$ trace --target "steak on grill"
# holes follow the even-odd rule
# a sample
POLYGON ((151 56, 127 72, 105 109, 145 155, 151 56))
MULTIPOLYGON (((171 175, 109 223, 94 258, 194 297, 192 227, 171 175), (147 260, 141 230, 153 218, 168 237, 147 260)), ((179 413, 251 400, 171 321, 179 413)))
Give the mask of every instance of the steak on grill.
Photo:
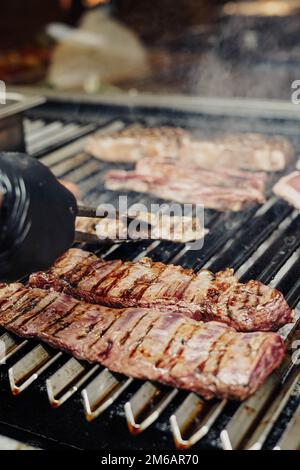
POLYGON ((203 169, 193 164, 188 164, 182 160, 178 160, 170 158, 158 159, 146 158, 137 163, 135 171, 111 170, 106 175, 105 184, 108 189, 115 190, 131 190, 150 193, 162 198, 184 203, 202 204, 206 207, 221 210, 230 210, 237 211, 251 203, 263 203, 265 199, 263 192, 265 180, 265 175, 261 173, 251 173, 228 169, 221 169, 212 171, 203 169))
POLYGON ((273 188, 273 192, 278 196, 286 200, 286 201, 297 209, 300 209, 300 171, 295 171, 290 174, 283 177, 277 182, 273 188))
POLYGON ((121 308, 127 307, 156 308, 167 312, 180 313, 199 321, 218 321, 229 325, 239 331, 274 331, 293 320, 293 313, 280 292, 257 281, 250 281, 244 284, 238 282, 231 269, 220 272, 215 275, 204 269, 196 274, 191 270, 177 266, 154 262, 147 258, 141 260, 137 262, 123 262, 119 260, 103 261, 93 254, 79 249, 70 249, 67 253, 60 257, 49 271, 31 274, 29 282, 32 287, 49 288, 59 291, 63 291, 85 301, 121 308))
POLYGON ((208 140, 202 139, 191 141, 189 145, 180 150, 180 157, 189 159, 201 167, 219 169, 220 167, 237 168, 246 170, 275 171, 279 171, 283 170, 294 155, 294 151, 290 142, 285 138, 281 136, 268 136, 260 134, 250 133, 242 134, 230 134, 208 140))
POLYGON ((280 336, 274 333, 257 332, 253 333, 238 333, 224 324, 215 322, 199 323, 178 313, 161 313, 157 310, 134 308, 116 309, 84 303, 66 295, 38 289, 29 289, 20 284, 2 285, 0 287, 0 325, 9 330, 23 337, 40 339, 81 359, 102 364, 112 370, 135 378, 154 380, 168 385, 186 389, 198 393, 206 398, 216 397, 242 400, 254 393, 267 376, 280 364, 284 354, 284 347, 280 336))
POLYGON ((105 135, 102 133, 96 133, 89 138, 86 147, 86 151, 92 155, 102 160, 115 162, 119 161, 126 162, 135 162, 145 156, 153 157, 178 154, 178 149, 182 147, 188 143, 190 139, 190 133, 182 129, 169 127, 153 128, 133 127, 105 135))
POLYGON ((217 168, 212 171, 199 167, 192 162, 181 160, 173 160, 175 158, 165 157, 163 158, 144 158, 138 161, 135 168, 137 173, 150 176, 154 175, 158 177, 168 178, 176 180, 186 180, 191 182, 196 181, 201 185, 210 186, 216 186, 234 188, 255 189, 263 192, 266 180, 266 174, 263 172, 252 172, 244 171, 232 168, 217 168))
POLYGON ((165 127, 153 128, 134 127, 108 134, 96 133, 89 138, 86 148, 87 152, 100 159, 109 161, 136 162, 145 157, 171 157, 194 163, 208 169, 217 169, 221 167, 236 168, 248 170, 273 171, 281 171, 294 154, 293 147, 287 139, 281 136, 270 136, 254 133, 229 134, 205 139, 194 139, 189 131, 178 128, 165 127))

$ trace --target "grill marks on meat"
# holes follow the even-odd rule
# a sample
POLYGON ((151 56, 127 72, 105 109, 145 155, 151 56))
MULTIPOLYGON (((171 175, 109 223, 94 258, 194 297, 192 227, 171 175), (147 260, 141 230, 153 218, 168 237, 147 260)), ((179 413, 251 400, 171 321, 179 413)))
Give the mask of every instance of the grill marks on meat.
POLYGON ((78 284, 78 289, 86 291, 95 291, 102 281, 109 277, 113 273, 119 269, 122 265, 122 262, 120 260, 116 260, 105 262, 98 260, 94 257, 92 261, 89 269, 84 277, 80 281, 78 284))
POLYGON ((188 144, 190 138, 190 134, 182 129, 169 127, 151 128, 133 127, 106 135, 100 133, 96 133, 89 138, 86 147, 86 151, 92 155, 103 160, 114 162, 122 161, 125 162, 135 162, 145 156, 154 157, 172 154, 177 154, 179 149, 188 144))
POLYGON ((142 263, 132 264, 134 263, 128 263, 129 266, 123 277, 119 279, 115 286, 110 289, 109 295, 113 300, 115 306, 117 302, 122 302, 123 298, 126 302, 126 306, 135 306, 137 300, 144 296, 150 285, 153 285, 157 279, 161 277, 166 270, 166 265, 158 262, 154 267, 149 259, 142 263))
POLYGON ((0 325, 24 337, 32 337, 43 340, 53 346, 64 350, 80 359, 100 363, 113 371, 137 378, 154 380, 169 385, 184 388, 210 398, 214 396, 241 400, 254 393, 267 376, 279 365, 283 357, 284 349, 280 336, 274 333, 238 333, 228 326, 217 322, 199 323, 178 313, 161 312, 157 310, 134 308, 116 309, 80 302, 64 294, 49 292, 36 288, 30 289, 24 288, 19 284, 0 287, 0 325), (21 289, 26 300, 21 304, 18 293, 21 289), (22 304, 25 311, 22 315, 22 304))
POLYGON ((14 327, 20 328, 22 329, 24 323, 38 316, 40 312, 50 306, 58 297, 58 293, 53 293, 49 294, 43 297, 41 295, 35 300, 24 308, 23 304, 17 308, 17 305, 12 306, 15 313, 11 318, 10 322, 13 322, 14 327))
POLYGON ((79 303, 78 300, 72 298, 63 294, 57 296, 52 303, 45 308, 39 311, 38 315, 35 315, 31 318, 26 318, 26 322, 21 326, 21 330, 27 335, 31 336, 38 329, 41 333, 49 327, 50 327, 62 318, 70 313, 73 309, 79 303))
POLYGON ((156 159, 146 158, 139 161, 136 165, 136 172, 143 175, 147 175, 173 179, 194 181, 196 177, 199 184, 206 186, 217 186, 230 188, 234 185, 239 188, 247 188, 256 189, 262 191, 266 180, 266 174, 262 172, 250 172, 234 169, 229 166, 228 168, 217 168, 212 171, 202 168, 184 160, 177 161, 172 158, 165 157, 156 159))
POLYGON ((167 265, 158 276, 155 281, 151 283, 144 293, 141 299, 140 299, 142 303, 149 304, 155 302, 159 299, 163 300, 166 299, 171 300, 175 302, 181 299, 186 289, 190 283, 192 279, 192 271, 184 269, 181 266, 167 265))
POLYGON ((237 211, 251 203, 261 203, 265 200, 263 192, 266 176, 261 173, 252 173, 229 169, 216 169, 212 171, 201 168, 192 163, 172 158, 154 159, 147 158, 139 161, 134 171, 112 170, 106 174, 105 184, 108 189, 117 190, 122 189, 150 193, 163 198, 185 203, 203 204, 207 207, 219 210, 230 210, 237 211))
POLYGON ((190 270, 178 266, 155 263, 151 260, 146 258, 137 262, 105 261, 99 260, 96 255, 87 256, 86 252, 76 249, 70 249, 53 266, 48 272, 42 272, 31 275, 29 282, 32 287, 50 288, 70 294, 79 299, 112 307, 123 308, 131 307, 163 309, 164 312, 175 313, 181 313, 196 320, 209 321, 219 321, 229 325, 239 331, 275 331, 285 324, 293 321, 293 313, 280 292, 257 281, 250 281, 244 284, 238 282, 231 269, 215 274, 203 269, 197 274, 190 270), (75 258, 79 265, 81 254, 85 263, 88 258, 90 266, 79 282, 74 282, 72 263, 71 258, 75 258), (56 270, 57 264, 59 268, 59 276, 56 270))
POLYGON ((196 164, 209 169, 219 169, 220 167, 237 168, 253 171, 253 170, 266 171, 282 171, 294 155, 294 150, 288 139, 281 136, 270 136, 252 133, 245 133, 243 134, 230 134, 213 138, 209 140, 205 139, 201 139, 192 141, 179 152, 182 159, 186 158, 196 164))
POLYGON ((135 127, 105 135, 97 132, 89 138, 86 148, 87 152, 102 160, 117 162, 136 162, 145 157, 157 158, 170 156, 179 160, 184 160, 207 169, 218 169, 222 167, 235 168, 247 170, 272 171, 281 171, 294 154, 293 148, 288 140, 281 136, 271 136, 254 133, 230 134, 213 137, 209 139, 194 139, 190 132, 182 129, 165 127, 157 128, 141 128, 135 127))

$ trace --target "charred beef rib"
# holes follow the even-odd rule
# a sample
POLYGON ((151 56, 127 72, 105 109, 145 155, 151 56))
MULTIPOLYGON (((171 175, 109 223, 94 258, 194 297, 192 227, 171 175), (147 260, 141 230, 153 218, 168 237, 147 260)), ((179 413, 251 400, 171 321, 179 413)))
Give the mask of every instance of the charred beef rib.
POLYGON ((255 133, 230 134, 217 136, 207 139, 203 138, 199 139, 194 138, 190 132, 179 128, 166 127, 154 128, 133 127, 108 134, 97 132, 90 137, 86 146, 86 151, 92 155, 103 160, 117 162, 136 162, 145 157, 164 157, 168 156, 190 162, 207 169, 217 169, 221 167, 236 168, 248 170, 271 171, 279 171, 283 169, 293 156, 294 152, 293 147, 287 139, 281 136, 271 136, 255 133))
POLYGON ((199 323, 179 313, 161 312, 157 310, 134 308, 116 309, 85 303, 63 294, 34 288, 29 289, 20 284, 2 285, 0 287, 0 325, 7 329, 23 337, 40 339, 81 359, 102 364, 111 370, 136 378, 153 380, 199 393, 206 398, 216 397, 242 400, 254 393, 267 376, 280 364, 284 354, 284 348, 280 336, 274 333, 257 332, 253 333, 238 333, 224 324, 215 322, 199 323))
POLYGON ((147 258, 141 260, 137 262, 123 262, 119 260, 107 261, 102 260, 92 253, 78 249, 71 249, 60 258, 49 271, 31 274, 29 282, 32 287, 51 288, 57 291, 62 291, 82 300, 118 308, 130 307, 149 308, 157 308, 164 312, 181 313, 190 318, 200 321, 218 321, 228 325, 239 331, 274 331, 293 320, 293 313, 280 292, 257 281, 250 281, 244 284, 238 282, 231 269, 220 272, 215 275, 207 270, 201 270, 197 274, 190 270, 177 266, 154 262, 147 258))

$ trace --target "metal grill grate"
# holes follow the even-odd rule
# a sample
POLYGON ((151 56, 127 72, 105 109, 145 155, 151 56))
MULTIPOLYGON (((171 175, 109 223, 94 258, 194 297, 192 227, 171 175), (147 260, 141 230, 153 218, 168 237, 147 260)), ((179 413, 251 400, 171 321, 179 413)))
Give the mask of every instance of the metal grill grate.
MULTIPOLYGON (((295 438, 295 429, 299 429, 299 408, 300 398, 294 391, 299 378, 300 368, 292 365, 290 350, 282 367, 268 379, 256 395, 240 405, 216 400, 206 402, 194 394, 172 389, 148 382, 142 383, 108 371, 98 366, 81 362, 45 346, 22 340, 3 332, 2 338, 7 343, 7 364, 1 368, 0 392, 7 406, 0 416, 0 426, 17 427, 30 432, 30 438, 42 445, 74 446, 81 448, 171 448, 174 442, 178 448, 187 448, 194 445, 198 448, 287 448, 300 446, 300 438, 295 438), (13 398, 9 390, 18 396, 13 398), (287 426, 295 410, 295 416, 287 426), (49 404, 58 410, 51 410, 49 404)), ((292 307, 296 307, 300 297, 299 261, 298 254, 300 242, 300 215, 284 202, 272 196, 269 189, 269 199, 263 207, 252 207, 240 213, 217 213, 211 210, 205 213, 206 225, 211 229, 200 252, 188 251, 186 245, 163 241, 145 241, 99 247, 85 247, 108 259, 118 258, 134 260, 146 255, 157 261, 172 262, 197 270, 204 266, 216 271, 230 266, 237 270, 243 281, 253 278, 272 284, 282 291, 292 307)), ((56 176, 74 182, 80 187, 85 205, 96 205, 102 202, 117 203, 117 194, 103 188, 104 173, 112 166, 93 158, 84 152, 85 136, 97 127, 106 132, 127 126, 133 119, 113 119, 109 116, 83 124, 76 122, 50 121, 41 117, 24 120, 29 151, 52 169, 56 176)), ((190 116, 170 116, 166 114, 142 116, 142 121, 148 125, 170 124, 187 126, 197 133, 212 132, 217 129, 258 130, 268 133, 286 133, 296 147, 296 154, 300 152, 300 141, 297 136, 298 129, 293 123, 262 120, 215 119, 190 116)), ((283 331, 288 345, 300 338, 300 328, 295 327, 290 331, 283 331)), ((148 204, 155 199, 129 192, 129 203, 141 201, 148 204)), ((272 175, 269 188, 279 176, 272 175)))

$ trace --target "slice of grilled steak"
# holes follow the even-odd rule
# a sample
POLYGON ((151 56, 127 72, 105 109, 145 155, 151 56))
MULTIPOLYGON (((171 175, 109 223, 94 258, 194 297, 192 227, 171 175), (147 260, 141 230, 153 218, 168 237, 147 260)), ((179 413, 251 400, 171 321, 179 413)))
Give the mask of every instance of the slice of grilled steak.
POLYGON ((253 394, 265 379, 280 363, 284 354, 284 347, 280 336, 274 333, 238 333, 224 324, 215 322, 199 323, 179 313, 158 312, 158 310, 134 308, 116 309, 85 303, 61 293, 55 293, 35 288, 29 289, 20 284, 2 285, 0 287, 0 325, 9 330, 23 337, 40 339, 81 359, 102 364, 112 370, 135 378, 152 380, 198 393, 206 398, 218 397, 242 400, 253 394))
POLYGON ((300 209, 300 171, 295 171, 290 174, 283 177, 277 182, 273 188, 273 192, 278 196, 286 200, 286 201, 297 209, 300 209))
POLYGON ((216 168, 212 171, 198 166, 191 162, 187 159, 183 160, 178 160, 168 157, 162 158, 144 158, 138 161, 135 168, 137 173, 145 175, 167 178, 174 180, 182 181, 186 180, 192 182, 194 181, 203 186, 212 186, 232 188, 255 189, 259 191, 263 191, 267 177, 265 172, 254 172, 244 171, 230 167, 226 168, 221 167, 216 168))
POLYGON ((215 169, 222 167, 245 169, 245 170, 278 171, 283 170, 294 153, 292 145, 287 139, 281 136, 271 136, 254 133, 228 134, 207 139, 193 139, 191 134, 183 129, 166 127, 152 128, 133 127, 106 135, 102 133, 96 133, 89 138, 86 148, 87 152, 102 160, 113 161, 136 162, 145 157, 164 157, 168 156, 197 164, 204 168, 215 169))
POLYGON ((243 134, 230 134, 210 139, 201 139, 192 141, 180 151, 180 157, 187 159, 202 167, 209 168, 220 169, 220 167, 237 168, 246 170, 277 171, 283 170, 294 155, 294 150, 290 142, 285 138, 281 136, 270 136, 252 133, 245 133, 243 134))
POLYGON ((86 151, 92 155, 102 160, 110 161, 135 162, 141 158, 146 156, 153 157, 169 155, 177 155, 180 148, 187 144, 190 139, 190 134, 182 129, 169 127, 153 128, 134 127, 105 135, 102 133, 96 133, 89 138, 86 147, 86 151))
POLYGON ((249 173, 226 169, 217 172, 202 169, 194 165, 189 165, 185 162, 181 162, 175 159, 166 159, 160 160, 152 159, 144 159, 137 164, 136 171, 114 170, 108 171, 105 178, 105 187, 111 190, 132 190, 138 192, 149 193, 164 199, 175 201, 182 203, 201 204, 208 208, 224 211, 225 210, 239 211, 249 204, 263 203, 265 199, 262 189, 266 177, 260 173, 253 175, 249 173))
POLYGON ((85 301, 102 304, 118 308, 129 307, 156 308, 168 312, 183 313, 186 317, 204 321, 219 321, 229 325, 239 331, 274 331, 293 320, 293 313, 280 292, 257 281, 250 281, 244 284, 238 282, 230 268, 215 275, 207 270, 202 270, 197 274, 190 270, 177 266, 154 262, 147 258, 141 260, 137 262, 103 261, 95 255, 79 249, 71 249, 59 259, 49 271, 31 274, 29 282, 32 287, 49 288, 59 291, 63 291, 85 301))

